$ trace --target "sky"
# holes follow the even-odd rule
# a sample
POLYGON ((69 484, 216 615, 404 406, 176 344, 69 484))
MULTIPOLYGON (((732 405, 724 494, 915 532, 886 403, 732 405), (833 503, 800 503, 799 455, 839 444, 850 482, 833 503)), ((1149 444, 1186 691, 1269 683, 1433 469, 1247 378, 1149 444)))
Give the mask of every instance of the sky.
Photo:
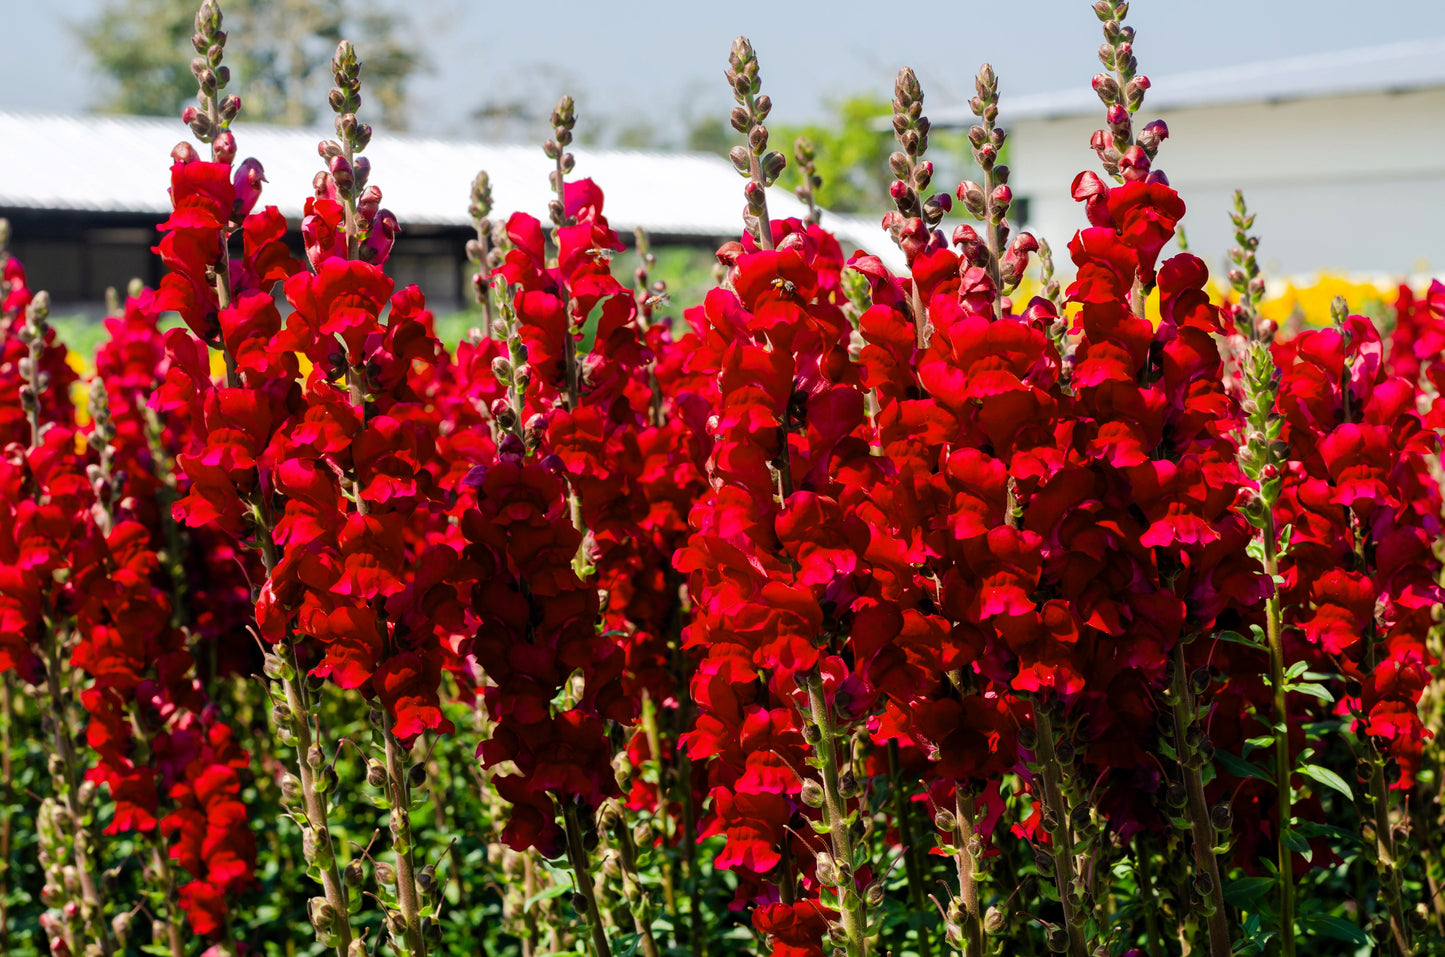
MULTIPOLYGON (((581 119, 611 130, 640 121, 674 134, 692 118, 726 115, 732 104, 722 73, 733 36, 748 34, 759 54, 764 90, 774 101, 774 122, 799 123, 826 118, 829 102, 860 93, 891 97, 893 77, 902 64, 917 69, 929 104, 966 102, 978 64, 990 60, 1001 78, 1001 111, 1006 115, 1008 94, 1049 92, 1087 83, 1098 67, 1099 26, 1087 0, 873 0, 726 2, 687 0, 480 2, 476 0, 380 0, 400 13, 424 54, 427 70, 411 84, 412 129, 451 139, 478 135, 474 111, 489 100, 523 99, 542 109, 563 92, 578 95, 581 119)), ((1236 4, 1198 0, 1134 0, 1128 20, 1137 28, 1136 53, 1145 74, 1164 74, 1445 35, 1445 2, 1434 0, 1256 0, 1236 4)), ((96 80, 68 26, 95 14, 106 0, 0 0, 11 42, 0 62, 0 109, 76 112, 95 102, 96 80)))

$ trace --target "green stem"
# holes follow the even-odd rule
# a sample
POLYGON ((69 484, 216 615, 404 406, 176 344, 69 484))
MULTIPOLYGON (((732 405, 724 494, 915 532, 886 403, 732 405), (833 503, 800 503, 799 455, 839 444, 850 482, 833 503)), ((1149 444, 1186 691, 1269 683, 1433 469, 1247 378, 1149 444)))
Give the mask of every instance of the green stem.
POLYGON ((831 846, 837 866, 837 894, 842 925, 846 938, 843 948, 848 957, 867 957, 867 902, 856 888, 854 855, 845 801, 841 794, 837 755, 835 748, 836 733, 820 679, 813 677, 807 681, 812 720, 821 735, 815 749, 821 764, 824 793, 824 818, 829 830, 831 846))
POLYGON ((899 754, 897 742, 890 739, 887 745, 888 766, 895 816, 902 846, 901 851, 906 877, 912 916, 918 919, 915 929, 920 957, 931 957, 931 946, 925 924, 922 919, 926 913, 922 879, 915 853, 910 802, 905 795, 899 765, 899 754))
POLYGON ((1134 846, 1137 879, 1142 900, 1148 947, 1149 957, 1166 957, 1167 953, 1164 947, 1159 925, 1157 911, 1158 905, 1153 883, 1149 849, 1144 844, 1142 839, 1136 839, 1134 846))
MULTIPOLYGON (((642 696, 642 723, 649 749, 650 758, 649 762, 656 777, 658 809, 659 813, 657 819, 665 827, 671 823, 671 817, 666 812, 668 797, 666 782, 667 769, 662 759, 660 730, 657 718, 657 707, 650 694, 644 689, 642 696)), ((663 865, 660 869, 665 905, 675 929, 680 925, 672 868, 663 865)))
POLYGON ((1384 765, 1383 759, 1377 756, 1371 761, 1372 769, 1370 788, 1375 823, 1377 866, 1382 884, 1382 893, 1389 917, 1391 937, 1401 957, 1411 957, 1415 953, 1410 944, 1402 906, 1403 891, 1393 835, 1383 771, 1384 765))
POLYGON ((174 873, 171 867, 166 843, 158 829, 151 833, 153 863, 160 881, 162 891, 165 901, 165 918, 157 918, 157 922, 163 925, 168 946, 172 957, 184 957, 185 953, 180 914, 176 904, 176 889, 174 873))
POLYGON ((348 905, 348 895, 337 863, 328 820, 328 803, 325 795, 317 785, 317 775, 307 758, 314 743, 310 723, 310 710, 301 670, 294 646, 288 644, 288 677, 280 681, 291 715, 291 729, 296 741, 296 766, 302 787, 306 825, 317 833, 317 847, 323 847, 324 866, 318 865, 325 898, 335 914, 331 927, 335 938, 334 950, 338 957, 348 957, 353 936, 348 905))
POLYGON ((972 796, 965 796, 962 782, 955 782, 955 814, 960 845, 956 858, 961 900, 965 911, 962 930, 964 935, 967 957, 983 957, 984 940, 982 918, 978 897, 977 883, 978 861, 971 847, 978 841, 975 822, 976 812, 972 796))
POLYGON ((595 957, 611 957, 606 933, 603 927, 590 872, 587 853, 583 843, 575 805, 567 801, 563 806, 569 860, 572 866, 579 891, 585 900, 587 921, 590 931, 595 957))
POLYGON ((1214 853, 1214 829, 1205 797, 1200 763, 1187 741, 1189 727, 1197 719, 1198 711, 1189 682, 1183 644, 1175 644, 1173 653, 1174 677, 1171 692, 1175 745, 1185 786, 1196 868, 1210 881, 1206 922, 1211 957, 1228 957, 1231 951, 1229 927, 1217 859, 1214 853))
POLYGON ((100 894, 92 856, 98 849, 91 829, 86 827, 84 810, 80 804, 79 791, 82 777, 73 742, 67 700, 61 684, 61 667, 60 640, 53 627, 45 626, 46 682, 53 725, 52 741, 62 769, 64 793, 61 797, 71 825, 75 864, 79 877, 83 907, 82 920, 98 942, 104 957, 110 957, 115 951, 111 925, 104 915, 104 902, 100 894))
POLYGON ((406 763, 408 755, 392 730, 393 720, 387 708, 382 708, 384 743, 391 804, 391 822, 397 874, 398 903, 406 924, 404 935, 405 944, 412 957, 426 957, 427 949, 421 926, 421 904, 417 885, 410 816, 411 796, 406 763))
POLYGON ((634 928, 639 937, 640 951, 644 957, 659 957, 659 951, 647 915, 650 909, 643 906, 641 896, 644 892, 638 872, 636 847, 621 806, 617 806, 615 833, 621 869, 626 880, 631 886, 624 894, 634 921, 634 928))
POLYGON ((689 950, 692 957, 706 957, 705 920, 701 912, 701 892, 699 886, 698 864, 696 859, 697 835, 696 813, 693 801, 692 766, 690 757, 684 753, 679 756, 678 773, 682 807, 683 875, 689 901, 688 920, 689 950))
POLYGON ((1052 722, 1044 702, 1036 700, 1034 708, 1039 760, 1042 768, 1045 807, 1053 815, 1057 823, 1057 830, 1050 833, 1050 851, 1055 867, 1055 879, 1069 941, 1068 948, 1069 957, 1086 957, 1088 952, 1084 938, 1081 918, 1077 915, 1072 898, 1074 879, 1073 862, 1071 852, 1073 843, 1069 825, 1069 813, 1062 796, 1061 785, 1061 772, 1055 749, 1052 722))
POLYGON ((1275 782, 1277 790, 1277 863, 1279 874, 1280 945, 1283 957, 1295 957, 1295 934, 1294 929, 1295 895, 1292 865, 1292 853, 1286 844, 1286 834, 1292 820, 1292 794, 1288 715, 1284 673, 1286 668, 1282 637, 1282 608, 1278 590, 1278 535, 1272 510, 1266 508, 1262 536, 1265 556, 1264 571, 1270 581, 1271 593, 1266 602, 1266 632, 1271 668, 1270 681, 1273 699, 1273 718, 1275 742, 1275 782))

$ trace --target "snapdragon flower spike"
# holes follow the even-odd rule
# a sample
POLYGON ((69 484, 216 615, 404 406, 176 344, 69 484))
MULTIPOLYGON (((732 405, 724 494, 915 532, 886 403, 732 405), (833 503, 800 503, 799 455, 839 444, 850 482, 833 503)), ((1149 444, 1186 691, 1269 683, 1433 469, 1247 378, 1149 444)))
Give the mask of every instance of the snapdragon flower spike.
POLYGON ((1138 73, 1138 63, 1133 51, 1135 28, 1123 24, 1129 5, 1125 0, 1096 0, 1093 7, 1103 26, 1104 44, 1099 48, 1098 57, 1107 72, 1094 75, 1092 86, 1106 109, 1106 128, 1094 132, 1090 144, 1097 154, 1106 173, 1122 183, 1162 177, 1162 172, 1151 173, 1151 165, 1163 140, 1170 134, 1163 120, 1152 120, 1136 133, 1132 115, 1138 111, 1151 84, 1147 76, 1138 73))
POLYGON ((728 154, 736 170, 748 180, 744 193, 746 204, 743 211, 743 219, 749 234, 764 248, 772 248, 774 239, 766 201, 766 188, 773 185, 786 167, 786 158, 781 152, 768 149, 769 135, 765 123, 772 106, 769 96, 761 94, 759 62, 750 40, 740 35, 733 42, 725 75, 737 103, 730 116, 731 126, 746 138, 746 144, 733 147, 728 154))
MULTIPOLYGON (((640 697, 675 706, 666 642, 681 603, 676 579, 661 569, 683 526, 681 501, 697 483, 682 423, 665 424, 668 406, 654 390, 651 346, 674 348, 664 328, 640 329, 634 295, 611 274, 611 253, 621 247, 603 212, 603 194, 591 180, 566 182, 572 156, 564 152, 575 117, 565 99, 554 116, 556 138, 545 147, 558 166, 554 172, 557 261, 549 259, 540 222, 523 213, 514 214, 506 224, 510 244, 496 274, 505 291, 496 332, 506 340, 506 354, 493 353, 489 371, 504 393, 490 401, 498 442, 495 460, 482 463, 466 482, 476 488, 476 508, 462 517, 468 559, 482 569, 472 595, 480 626, 470 647, 490 682, 482 696, 495 729, 479 751, 485 766, 504 772, 493 779, 514 810, 502 837, 515 848, 535 847, 552 856, 566 849, 581 883, 589 866, 585 851, 557 824, 560 815, 569 825, 619 794, 607 729, 621 725, 634 739, 628 750, 641 755, 640 697), (530 507, 569 526, 546 555, 558 565, 546 569, 516 557, 538 547, 515 501, 517 477, 533 497, 530 507), (515 592, 528 606, 558 609, 569 617, 553 625, 533 611, 529 629, 498 616, 496 592, 515 592), (598 316, 591 350, 579 356, 577 340, 588 315, 598 316), (564 707, 549 704, 580 671, 579 691, 564 707), (499 527, 483 541, 478 514, 499 527)), ((633 914, 645 951, 655 947, 644 909, 633 914)))
POLYGON ((1439 399, 1445 388, 1445 285, 1433 279, 1431 285, 1419 296, 1406 284, 1399 285, 1394 306, 1395 320, 1386 361, 1389 372, 1419 386, 1422 393, 1422 405, 1427 395, 1429 408, 1425 410, 1427 424, 1436 431, 1445 428, 1445 404, 1439 399))
MULTIPOLYGON (((45 368, 46 352, 59 347, 48 323, 49 296, 42 292, 28 298, 23 320, 6 324, 3 336, 20 344, 22 355, 15 366, 21 381, 6 403, 14 402, 29 433, 24 442, 10 442, 0 470, 5 525, 0 550, 0 670, 14 670, 33 690, 46 714, 49 792, 41 803, 41 860, 46 884, 41 897, 51 909, 43 921, 53 949, 62 953, 86 942, 104 956, 115 952, 117 941, 106 906, 108 894, 100 878, 106 863, 105 847, 94 825, 98 796, 82 782, 91 770, 91 756, 78 749, 71 694, 94 691, 94 672, 87 673, 86 643, 105 632, 111 620, 108 608, 96 615, 96 601, 110 583, 107 538, 96 493, 108 495, 114 488, 95 462, 87 462, 87 446, 75 428, 71 403, 51 403, 56 384, 45 368), (66 420, 55 421, 62 409, 66 420)), ((142 611, 134 620, 142 640, 150 623, 142 611)), ((96 420, 108 429, 104 415, 96 420)))
POLYGON ((1416 707, 1433 659, 1426 644, 1430 608, 1439 602, 1438 561, 1427 544, 1439 531, 1439 487, 1427 464, 1439 440, 1423 423, 1414 382, 1389 373, 1378 333, 1367 318, 1350 315, 1333 328, 1307 331, 1272 347, 1282 374, 1278 398, 1290 455, 1279 500, 1279 524, 1291 530, 1290 547, 1281 560, 1286 619, 1321 660, 1360 684, 1362 692, 1347 701, 1358 730, 1400 766, 1396 788, 1411 788, 1423 740, 1432 733, 1421 724, 1416 707))
POLYGON ((895 604, 877 595, 866 559, 871 530, 853 510, 856 499, 883 474, 861 431, 865 403, 859 368, 849 357, 851 327, 842 309, 842 255, 835 239, 818 228, 790 220, 773 223, 773 248, 761 248, 748 236, 718 253, 728 268, 728 287, 711 290, 703 307, 687 314, 697 336, 685 368, 699 378, 709 407, 705 428, 710 490, 691 511, 693 533, 674 561, 687 575, 696 609, 684 640, 702 653, 691 689, 701 714, 682 742, 692 760, 706 763, 712 800, 701 834, 725 834, 727 842, 715 865, 740 872, 738 904, 756 903, 755 928, 770 927, 772 900, 792 901, 800 874, 808 888, 826 886, 820 907, 838 912, 850 954, 864 947, 862 891, 872 876, 864 851, 838 835, 833 817, 846 815, 832 779, 826 782, 831 865, 814 867, 815 852, 789 823, 819 813, 803 795, 801 773, 814 753, 833 771, 834 726, 850 726, 874 710, 881 694, 877 685, 901 616, 895 604))
POLYGON ((1064 600, 1038 601, 1045 584, 1045 560, 1054 553, 1047 536, 1056 496, 1078 479, 1062 472, 1068 455, 1068 401, 1059 388, 1061 360, 1048 334, 1059 318, 1051 302, 1038 298, 1017 316, 989 274, 987 246, 969 226, 955 231, 959 249, 924 250, 912 260, 911 290, 870 257, 856 256, 850 265, 869 280, 871 305, 858 319, 864 344, 860 358, 879 405, 873 440, 897 469, 858 509, 896 542, 884 556, 872 555, 875 576, 902 607, 902 630, 895 642, 883 713, 873 728, 876 741, 894 746, 906 776, 917 775, 928 786, 908 796, 931 801, 946 825, 940 843, 952 846, 961 885, 949 911, 953 938, 967 953, 983 953, 984 905, 978 894, 983 857, 1003 807, 993 780, 1019 762, 1018 729, 1030 716, 1020 692, 1077 696, 1084 682, 1074 658, 1083 623, 1064 600), (912 334, 912 303, 923 303, 931 335, 920 351, 912 334))

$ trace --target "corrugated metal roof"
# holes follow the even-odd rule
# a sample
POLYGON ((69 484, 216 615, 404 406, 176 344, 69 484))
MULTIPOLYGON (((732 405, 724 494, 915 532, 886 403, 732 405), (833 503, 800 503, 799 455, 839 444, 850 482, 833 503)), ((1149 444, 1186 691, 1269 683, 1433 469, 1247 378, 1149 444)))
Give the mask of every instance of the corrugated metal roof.
MULTIPOLYGON (((0 207, 167 213, 170 150, 191 134, 178 120, 90 115, 58 115, 0 112, 0 207)), ((371 181, 383 191, 383 203, 405 225, 467 226, 470 185, 477 171, 485 168, 492 178, 495 214, 505 216, 519 209, 544 218, 551 194, 547 176, 552 164, 537 146, 490 145, 378 131, 365 153, 372 163, 371 181)), ((741 232, 742 181, 725 158, 705 153, 615 150, 578 147, 574 177, 592 177, 605 191, 608 220, 624 236, 638 225, 651 233, 706 238, 735 236, 741 232)), ((268 180, 261 203, 275 205, 289 218, 299 218, 314 176, 322 167, 316 143, 333 135, 328 128, 300 129, 244 123, 235 127, 239 158, 254 156, 262 163, 268 180)), ((894 265, 900 258, 876 220, 828 214, 824 222, 845 243, 868 248, 894 265)), ((787 190, 773 189, 768 200, 774 217, 802 216, 804 208, 787 190)))
MULTIPOLYGON (((1251 64, 1157 76, 1148 73, 1152 86, 1146 97, 1144 113, 1244 102, 1270 102, 1348 94, 1403 91, 1445 86, 1445 38, 1431 38, 1338 52, 1306 55, 1251 64)), ((1073 116, 1098 111, 1103 117, 1100 101, 1087 84, 1054 93, 1002 97, 999 114, 1004 124, 1021 120, 1073 116)), ((930 119, 937 126, 971 126, 977 121, 965 105, 929 110, 930 119)))

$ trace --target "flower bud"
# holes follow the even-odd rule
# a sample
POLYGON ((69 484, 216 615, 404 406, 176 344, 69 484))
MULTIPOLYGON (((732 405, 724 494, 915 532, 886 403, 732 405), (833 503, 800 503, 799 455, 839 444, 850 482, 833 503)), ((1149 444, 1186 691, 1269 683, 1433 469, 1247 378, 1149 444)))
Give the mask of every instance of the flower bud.
POLYGON ((926 160, 919 163, 913 171, 912 178, 912 184, 916 190, 922 191, 927 189, 931 182, 934 170, 934 164, 930 161, 926 160))
POLYGON ((416 878, 417 889, 424 895, 430 896, 436 891, 438 883, 435 866, 429 864, 422 867, 418 872, 416 878))
POLYGON ((1227 803, 1221 803, 1214 806, 1210 811, 1211 822, 1216 830, 1227 832, 1232 828, 1232 812, 1227 803))
POLYGON ((234 160, 237 151, 237 147, 234 135, 228 129, 218 134, 213 141, 212 146, 216 161, 225 164, 230 165, 234 160))
POLYGON ((746 146, 740 145, 736 145, 729 150, 729 158, 737 171, 741 174, 746 176, 750 174, 751 164, 751 154, 746 146))
POLYGON ((817 856, 815 863, 815 871, 818 881, 825 885, 834 886, 839 883, 839 872, 835 861, 831 854, 821 851, 817 856))
POLYGON ((786 159, 781 152, 772 151, 763 155, 761 163, 761 172, 765 183, 770 184, 774 182, 786 167, 786 159))
POLYGON ((985 194, 982 186, 972 181, 963 181, 957 186, 956 194, 958 198, 969 212, 976 217, 981 218, 985 211, 985 194))
POLYGON ((1105 73, 1099 73, 1092 78, 1092 85, 1095 92, 1107 107, 1117 102, 1119 94, 1118 84, 1114 77, 1105 73))
POLYGON ((323 897, 310 898, 309 905, 309 911, 312 924, 319 934, 329 934, 332 930, 336 916, 335 908, 323 897))

